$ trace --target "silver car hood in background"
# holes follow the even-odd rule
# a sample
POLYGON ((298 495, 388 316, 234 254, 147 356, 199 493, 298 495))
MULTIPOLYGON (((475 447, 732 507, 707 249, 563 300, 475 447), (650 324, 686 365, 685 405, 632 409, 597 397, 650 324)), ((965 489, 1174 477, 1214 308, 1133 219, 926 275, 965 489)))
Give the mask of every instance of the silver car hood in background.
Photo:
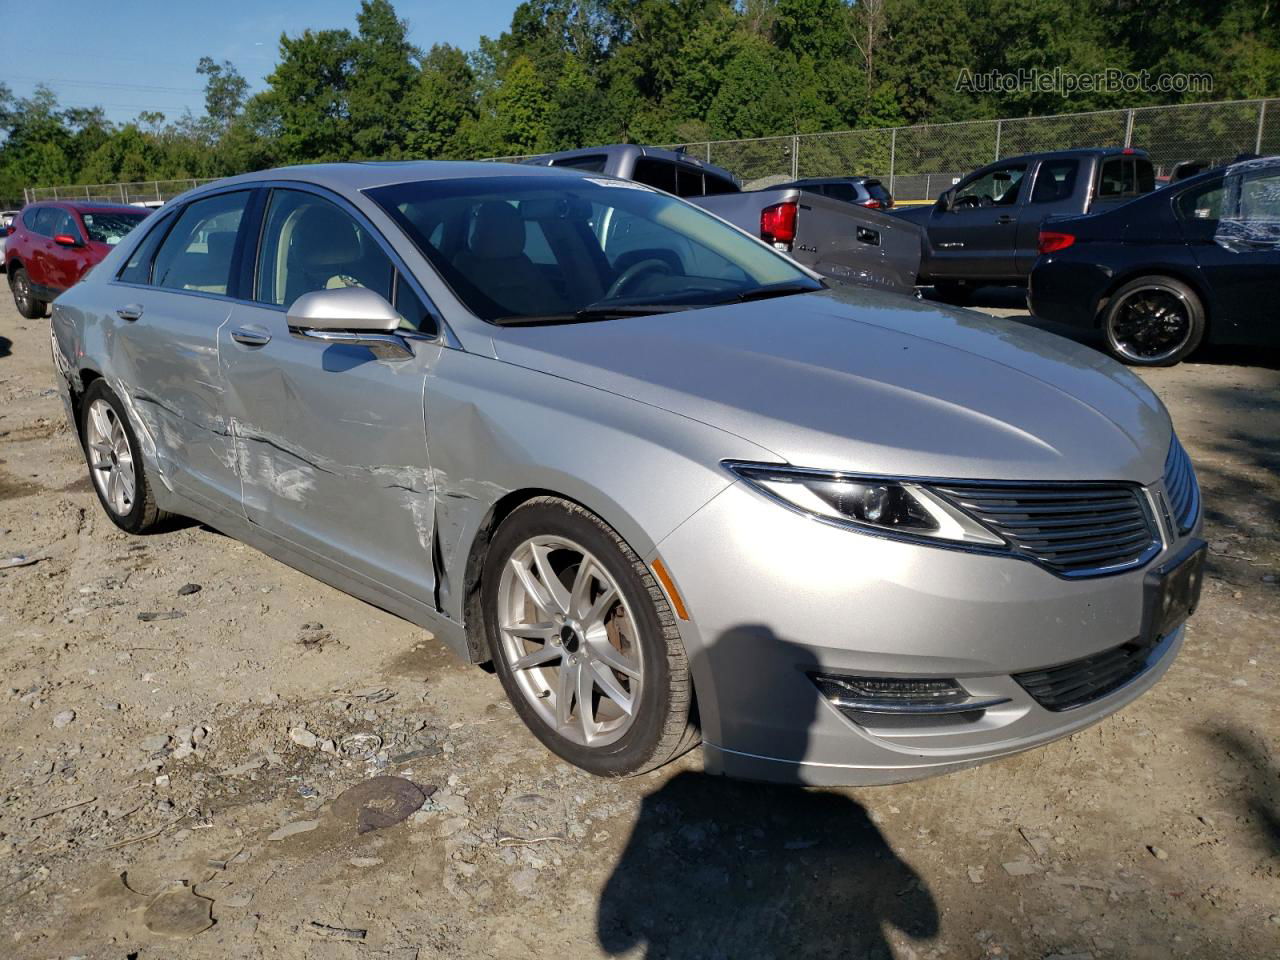
POLYGON ((501 328, 493 336, 499 359, 612 392, 715 426, 763 446, 794 465, 899 476, 1027 480, 1126 480, 1150 483, 1160 477, 1170 440, 1170 421, 1160 401, 1133 373, 1093 350, 1021 324, 872 291, 848 289, 650 316, 554 326, 501 328))

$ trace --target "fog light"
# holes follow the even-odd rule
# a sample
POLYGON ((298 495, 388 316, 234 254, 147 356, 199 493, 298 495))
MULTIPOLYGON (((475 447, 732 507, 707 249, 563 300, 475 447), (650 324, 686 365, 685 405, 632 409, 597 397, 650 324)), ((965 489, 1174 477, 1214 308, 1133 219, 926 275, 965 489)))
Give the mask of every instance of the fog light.
POLYGON ((968 713, 983 710, 1009 702, 1007 697, 974 698, 954 678, 899 678, 812 674, 811 678, 826 699, 846 714, 886 714, 928 716, 968 713))

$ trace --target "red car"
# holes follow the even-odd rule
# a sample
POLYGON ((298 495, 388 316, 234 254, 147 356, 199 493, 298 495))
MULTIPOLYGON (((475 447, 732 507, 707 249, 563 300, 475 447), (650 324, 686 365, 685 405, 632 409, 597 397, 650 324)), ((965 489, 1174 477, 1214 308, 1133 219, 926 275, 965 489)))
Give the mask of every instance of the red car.
POLYGON ((26 206, 14 220, 4 248, 5 265, 10 287, 19 312, 29 320, 43 317, 50 301, 75 283, 148 215, 149 211, 134 206, 85 202, 42 202, 26 206))

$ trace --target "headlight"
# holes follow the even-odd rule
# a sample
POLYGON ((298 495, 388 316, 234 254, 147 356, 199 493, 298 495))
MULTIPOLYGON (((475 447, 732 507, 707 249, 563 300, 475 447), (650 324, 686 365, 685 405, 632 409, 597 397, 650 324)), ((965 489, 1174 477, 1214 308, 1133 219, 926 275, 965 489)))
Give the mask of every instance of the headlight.
POLYGON ((892 536, 957 542, 990 547, 1006 547, 1006 541, 918 481, 832 473, 785 466, 725 461, 726 468, 765 495, 795 510, 822 521, 892 536))

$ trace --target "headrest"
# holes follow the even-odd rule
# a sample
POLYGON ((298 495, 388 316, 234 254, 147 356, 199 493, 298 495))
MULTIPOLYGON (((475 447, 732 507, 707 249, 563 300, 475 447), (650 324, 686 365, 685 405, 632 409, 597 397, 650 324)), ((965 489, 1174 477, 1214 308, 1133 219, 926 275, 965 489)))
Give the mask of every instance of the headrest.
POLYGON ((325 203, 319 203, 305 209, 299 216, 293 228, 291 246, 304 265, 312 267, 322 267, 353 264, 362 258, 362 250, 354 222, 341 212, 325 203))
POLYGON ((221 263, 230 263, 237 231, 231 230, 212 232, 206 235, 207 252, 210 258, 221 263))
POLYGON ((477 256, 486 259, 501 259, 515 257, 523 253, 525 242, 525 226, 520 214, 511 204, 501 201, 490 201, 481 204, 476 214, 468 242, 469 250, 477 256))

